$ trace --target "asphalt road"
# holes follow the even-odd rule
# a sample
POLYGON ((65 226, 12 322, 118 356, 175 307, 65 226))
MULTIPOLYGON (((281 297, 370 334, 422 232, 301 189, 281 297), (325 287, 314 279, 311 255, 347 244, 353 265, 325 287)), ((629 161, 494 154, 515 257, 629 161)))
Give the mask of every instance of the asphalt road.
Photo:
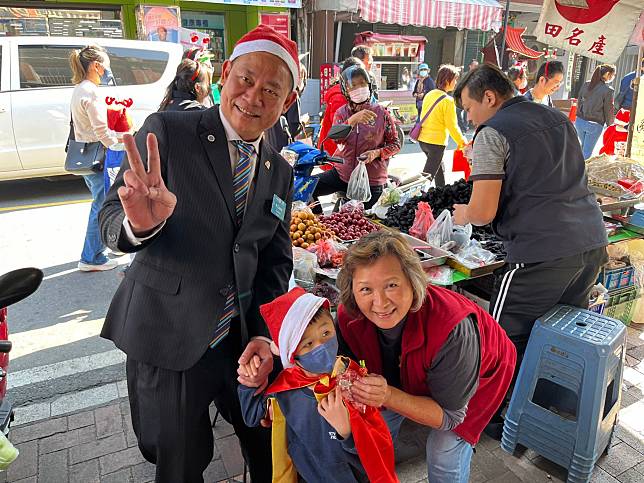
MULTIPOLYGON (((100 338, 99 334, 113 294, 120 281, 120 268, 108 272, 86 273, 77 271, 77 264, 82 247, 90 204, 90 195, 81 178, 68 177, 51 180, 43 179, 22 180, 0 183, 0 274, 13 269, 30 266, 44 270, 45 278, 39 290, 29 298, 9 308, 8 324, 13 344, 8 381, 8 397, 17 405, 29 405, 43 401, 52 401, 63 395, 120 381, 125 378, 123 354, 116 350, 111 342, 100 338)), ((405 143, 399 157, 391 165, 408 166, 413 159, 414 165, 422 166, 424 158, 417 144, 405 143)), ((127 264, 129 257, 119 257, 119 263, 127 264)))

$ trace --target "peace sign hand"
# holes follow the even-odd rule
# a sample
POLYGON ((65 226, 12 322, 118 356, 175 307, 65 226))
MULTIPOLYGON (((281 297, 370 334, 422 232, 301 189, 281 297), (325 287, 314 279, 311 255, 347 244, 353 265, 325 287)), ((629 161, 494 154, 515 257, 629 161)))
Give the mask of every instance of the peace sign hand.
POLYGON ((134 234, 138 236, 144 236, 171 216, 176 205, 176 196, 168 190, 161 175, 160 160, 157 138, 154 134, 149 133, 146 140, 148 156, 148 170, 146 171, 139 152, 132 135, 124 135, 123 139, 130 167, 123 175, 124 186, 118 187, 118 192, 123 208, 134 234))

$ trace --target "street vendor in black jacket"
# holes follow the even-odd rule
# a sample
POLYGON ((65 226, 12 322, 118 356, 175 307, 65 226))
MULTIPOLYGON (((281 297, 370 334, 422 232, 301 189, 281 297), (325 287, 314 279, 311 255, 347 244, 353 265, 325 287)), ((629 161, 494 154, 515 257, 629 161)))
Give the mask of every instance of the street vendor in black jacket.
POLYGON ((507 256, 505 264, 496 275, 495 287, 490 306, 491 315, 500 323, 517 348, 517 368, 520 363, 535 320, 557 304, 566 304, 588 309, 589 294, 607 257, 607 237, 600 209, 593 194, 588 188, 583 155, 574 127, 567 117, 555 109, 514 96, 514 85, 497 67, 486 64, 466 74, 455 89, 455 97, 477 128, 474 140, 472 159, 473 192, 469 205, 456 205, 454 215, 455 224, 492 225, 495 233, 503 241, 507 256))
POLYGON ((100 228, 107 245, 122 252, 138 252, 111 303, 101 335, 111 340, 127 354, 126 371, 133 427, 143 456, 156 465, 156 483, 203 482, 203 473, 213 456, 213 435, 208 409, 213 400, 223 418, 233 425, 254 483, 271 481, 270 432, 244 425, 237 396, 237 380, 248 385, 265 385, 273 364, 266 327, 258 307, 286 292, 293 264, 289 228, 293 180, 291 167, 261 137, 294 102, 299 73, 297 45, 269 27, 261 25, 241 38, 223 67, 221 107, 189 112, 163 112, 150 115, 134 140, 130 137, 125 140, 128 156, 100 214, 100 228), (245 370, 238 374, 239 363, 245 370))

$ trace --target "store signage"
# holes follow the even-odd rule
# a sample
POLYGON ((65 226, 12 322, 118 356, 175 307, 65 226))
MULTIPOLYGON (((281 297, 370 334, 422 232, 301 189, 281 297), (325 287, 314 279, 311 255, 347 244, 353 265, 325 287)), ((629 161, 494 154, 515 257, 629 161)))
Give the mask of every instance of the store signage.
POLYGON ((340 73, 340 64, 325 63, 320 65, 320 99, 323 100, 325 95, 327 91, 331 86, 332 81, 338 77, 340 73))
POLYGON ((302 0, 185 0, 188 1, 198 1, 202 3, 214 3, 218 4, 241 5, 251 6, 270 7, 293 8, 302 8, 302 0))
POLYGON ((290 39, 290 14, 286 13, 283 14, 279 13, 260 13, 260 23, 272 27, 276 31, 281 34, 290 39))
POLYGON ((180 26, 179 17, 179 7, 144 6, 139 7, 138 14, 139 26, 139 30, 141 38, 146 40, 179 43, 179 30, 180 26))
POLYGON ((642 9, 641 0, 584 0, 584 5, 567 0, 544 0, 543 7, 536 30, 538 40, 551 46, 560 48, 607 63, 612 63, 616 62, 629 40, 638 21, 642 9))
POLYGON ((0 7, 0 18, 49 18, 88 19, 101 20, 101 12, 96 10, 91 11, 83 10, 67 10, 45 9, 26 8, 6 7, 0 7))

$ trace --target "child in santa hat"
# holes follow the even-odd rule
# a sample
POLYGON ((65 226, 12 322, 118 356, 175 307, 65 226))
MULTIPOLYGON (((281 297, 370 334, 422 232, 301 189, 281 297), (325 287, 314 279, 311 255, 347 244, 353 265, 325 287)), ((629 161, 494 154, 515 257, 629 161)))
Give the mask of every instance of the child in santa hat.
POLYGON ((278 348, 283 370, 266 390, 256 395, 256 388, 240 385, 238 390, 244 422, 249 426, 257 426, 265 417, 269 408, 272 416, 273 482, 298 482, 298 474, 306 481, 353 482, 359 481, 386 482, 398 482, 395 472, 393 446, 390 434, 378 409, 353 403, 350 393, 350 379, 367 372, 350 359, 337 356, 338 342, 328 300, 307 293, 299 287, 260 307, 260 311, 278 348))

